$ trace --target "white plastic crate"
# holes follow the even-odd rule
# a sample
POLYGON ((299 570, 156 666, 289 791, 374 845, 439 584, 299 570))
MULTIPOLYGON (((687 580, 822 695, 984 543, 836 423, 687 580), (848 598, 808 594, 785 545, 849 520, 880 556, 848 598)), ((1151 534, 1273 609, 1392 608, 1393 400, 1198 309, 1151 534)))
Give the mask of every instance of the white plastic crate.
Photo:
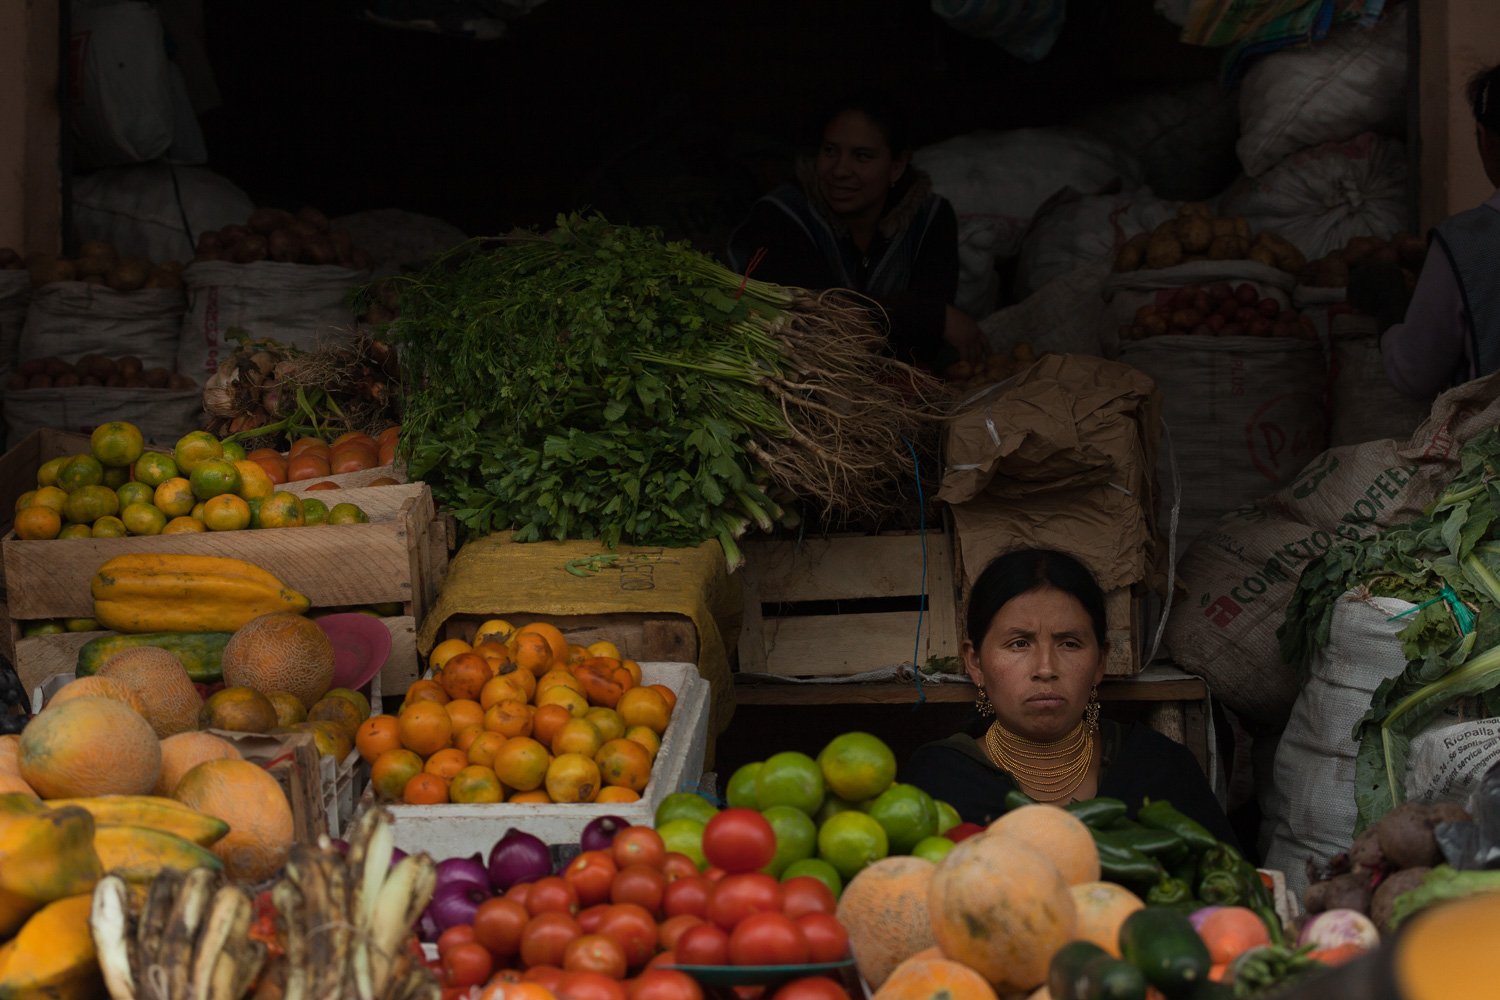
MULTIPOLYGON (((410 852, 425 851, 437 859, 486 854, 508 828, 517 827, 552 845, 575 844, 584 827, 593 819, 609 815, 619 816, 634 824, 651 824, 657 807, 667 795, 678 790, 698 791, 707 746, 709 686, 692 663, 641 663, 644 684, 664 683, 675 691, 677 701, 653 769, 651 779, 637 802, 600 804, 457 804, 423 805, 385 804, 392 814, 396 846, 410 852)), ((366 788, 364 799, 373 802, 373 793, 366 788)))

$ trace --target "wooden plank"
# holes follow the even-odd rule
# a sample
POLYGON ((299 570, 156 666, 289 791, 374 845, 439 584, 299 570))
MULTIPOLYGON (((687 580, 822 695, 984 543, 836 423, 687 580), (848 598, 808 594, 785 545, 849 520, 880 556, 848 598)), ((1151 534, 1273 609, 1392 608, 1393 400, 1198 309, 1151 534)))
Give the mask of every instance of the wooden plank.
POLYGON ((1105 594, 1107 637, 1110 646, 1106 664, 1106 676, 1132 676, 1140 671, 1140 646, 1144 625, 1142 618, 1142 605, 1138 585, 1116 589, 1105 594))
POLYGON ((926 564, 928 605, 923 628, 930 636, 927 655, 939 657, 958 656, 961 644, 957 590, 953 575, 952 538, 945 533, 929 533, 926 564))
MULTIPOLYGON (((757 595, 762 603, 868 598, 919 594, 921 583, 922 538, 918 533, 883 535, 856 535, 806 539, 800 542, 780 539, 748 539, 742 544, 745 556, 745 591, 757 595)), ((929 586, 935 581, 933 561, 950 562, 946 537, 941 531, 926 532, 929 586)))
POLYGON ((3 556, 10 587, 10 614, 19 621, 92 615, 91 577, 101 564, 117 555, 134 552, 164 552, 226 556, 246 560, 262 567, 311 600, 314 607, 334 607, 399 601, 410 605, 421 579, 414 579, 410 544, 416 521, 424 526, 434 517, 430 491, 421 483, 343 491, 342 498, 359 504, 372 519, 368 524, 314 526, 196 534, 30 541, 7 538, 3 543, 3 556))
MULTIPOLYGON (((912 661, 918 618, 917 611, 844 615, 817 615, 776 618, 764 621, 759 635, 766 652, 766 672, 783 676, 838 676, 912 661)), ((931 616, 922 615, 923 650, 931 644, 931 616)))

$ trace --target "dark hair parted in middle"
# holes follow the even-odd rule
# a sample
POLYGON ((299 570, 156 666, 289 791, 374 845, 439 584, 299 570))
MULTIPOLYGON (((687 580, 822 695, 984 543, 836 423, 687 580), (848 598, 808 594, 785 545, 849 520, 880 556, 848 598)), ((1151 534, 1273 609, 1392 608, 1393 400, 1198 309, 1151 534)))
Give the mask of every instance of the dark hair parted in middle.
POLYGON ((900 102, 890 94, 876 89, 865 89, 845 95, 820 109, 814 126, 816 130, 810 137, 815 150, 822 144, 825 129, 835 118, 846 112, 858 112, 868 119, 883 135, 892 154, 897 155, 910 150, 912 141, 908 130, 907 117, 900 102))
POLYGON ((1102 647, 1108 642, 1104 594, 1093 574, 1077 559, 1063 552, 1039 549, 1021 549, 1005 553, 992 560, 980 574, 970 593, 966 616, 967 636, 977 652, 995 616, 1006 603, 1023 594, 1042 587, 1050 587, 1072 596, 1079 601, 1090 618, 1097 643, 1102 647))

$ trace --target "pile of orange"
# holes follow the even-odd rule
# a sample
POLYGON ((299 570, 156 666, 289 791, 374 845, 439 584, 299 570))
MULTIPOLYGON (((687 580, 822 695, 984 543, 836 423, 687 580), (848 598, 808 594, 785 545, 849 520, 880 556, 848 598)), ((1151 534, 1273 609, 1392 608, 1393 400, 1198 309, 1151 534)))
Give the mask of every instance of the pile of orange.
MULTIPOLYGON (((303 437, 293 442, 285 454, 271 448, 255 449, 247 454, 247 459, 259 465, 275 485, 374 468, 390 464, 394 459, 399 436, 399 425, 392 425, 374 436, 361 432, 348 432, 328 442, 316 437, 303 437)), ((393 478, 387 483, 378 480, 370 485, 394 484, 398 481, 393 478)), ((338 488, 330 482, 325 488, 338 488)))
POLYGON ((277 483, 259 462, 250 461, 238 444, 221 441, 206 431, 193 431, 180 438, 171 454, 145 450, 141 430, 129 422, 114 421, 99 425, 91 435, 90 452, 53 458, 38 468, 37 487, 18 498, 15 509, 16 536, 26 540, 186 533, 325 524, 367 523, 368 517, 356 504, 330 504, 275 489, 277 483))
POLYGON ((361 725, 354 740, 362 757, 371 764, 373 788, 382 799, 410 803, 579 802, 624 803, 638 800, 648 781, 676 702, 675 691, 663 684, 643 684, 640 667, 606 640, 585 647, 573 644, 552 624, 537 622, 517 628, 498 618, 481 624, 471 642, 457 638, 441 641, 430 654, 431 677, 415 682, 406 692, 399 715, 374 715, 361 725))

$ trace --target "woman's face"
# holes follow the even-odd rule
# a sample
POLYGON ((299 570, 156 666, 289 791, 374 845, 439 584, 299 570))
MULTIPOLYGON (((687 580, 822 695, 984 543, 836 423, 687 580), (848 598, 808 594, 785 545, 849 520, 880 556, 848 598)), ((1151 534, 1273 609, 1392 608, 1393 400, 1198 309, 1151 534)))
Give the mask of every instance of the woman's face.
POLYGON ((845 218, 878 217, 884 206, 886 196, 905 171, 909 154, 893 154, 885 135, 867 116, 857 111, 844 111, 828 122, 816 160, 816 175, 820 191, 836 215, 845 218))
POLYGON ((978 651, 966 640, 962 650, 968 677, 984 688, 995 708, 996 717, 1007 730, 1032 740, 1051 741, 1066 735, 1082 718, 1092 689, 1103 677, 1106 651, 1098 642, 1088 613, 1075 596, 1045 585, 1009 600, 994 616, 978 651))

